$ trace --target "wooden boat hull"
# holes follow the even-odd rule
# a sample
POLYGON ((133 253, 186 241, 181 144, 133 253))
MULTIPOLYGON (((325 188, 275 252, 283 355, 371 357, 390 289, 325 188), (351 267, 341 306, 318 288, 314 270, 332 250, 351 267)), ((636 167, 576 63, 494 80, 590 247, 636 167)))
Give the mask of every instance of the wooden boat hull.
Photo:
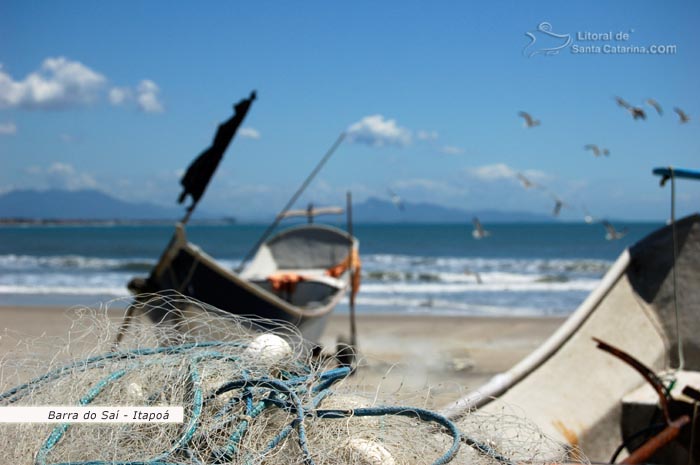
MULTIPOLYGON (((224 267, 194 244, 188 242, 183 227, 178 226, 174 237, 147 280, 132 280, 129 287, 135 294, 171 291, 196 299, 230 313, 243 316, 262 322, 263 326, 273 328, 275 320, 296 325, 307 340, 314 342, 319 340, 329 315, 345 294, 348 288, 347 272, 338 279, 317 277, 299 282, 293 294, 282 291, 275 292, 264 278, 254 279, 255 271, 247 270, 247 275, 237 273, 224 267), (320 295, 318 302, 300 306, 296 295, 320 295)), ((306 228, 345 236, 344 232, 326 227, 312 226, 306 228)), ((151 314, 154 319, 162 317, 155 312, 151 314)), ((251 265, 255 268, 256 258, 251 265)))

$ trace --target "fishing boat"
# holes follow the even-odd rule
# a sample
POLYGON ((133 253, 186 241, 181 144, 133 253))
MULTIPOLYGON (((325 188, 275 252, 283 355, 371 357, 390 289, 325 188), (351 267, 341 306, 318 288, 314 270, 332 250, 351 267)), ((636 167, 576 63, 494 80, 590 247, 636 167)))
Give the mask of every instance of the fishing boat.
MULTIPOLYGON (((594 463, 613 463, 624 458, 624 463, 683 464, 700 463, 700 315, 700 215, 694 215, 675 221, 673 213, 670 224, 654 232, 623 252, 604 277, 600 284, 558 330, 540 347, 512 368, 444 408, 441 413, 455 420, 475 409, 493 413, 511 409, 534 422, 543 432, 581 452, 594 463)), ((700 179, 700 172, 660 168, 653 171, 663 180, 682 178, 700 179)))
MULTIPOLYGON (((310 205, 306 210, 289 210, 292 205, 342 141, 341 136, 267 229, 237 270, 229 269, 187 239, 186 224, 203 194, 223 155, 256 96, 253 91, 248 99, 244 99, 234 106, 235 113, 231 118, 220 125, 212 144, 194 160, 180 182, 184 189, 178 201, 182 203, 189 194, 193 201, 183 219, 176 224, 174 235, 147 278, 136 277, 127 286, 135 296, 135 302, 128 309, 116 340, 117 345, 128 327, 129 321, 138 305, 155 294, 162 296, 174 293, 189 297, 232 314, 246 316, 268 328, 278 322, 294 324, 306 339, 315 344, 320 338, 328 316, 350 288, 352 288, 351 303, 359 286, 359 243, 351 232, 351 199, 348 193, 348 232, 332 226, 314 224, 313 220, 318 214, 343 214, 343 209, 336 207, 314 208, 310 205), (288 228, 272 235, 282 219, 305 215, 309 223, 288 228)), ((165 313, 152 311, 147 314, 156 322, 160 322, 165 313)))
MULTIPOLYGON (((184 225, 178 224, 172 239, 148 278, 135 278, 129 284, 130 291, 137 295, 173 290, 233 314, 248 316, 253 319, 282 321, 296 325, 307 340, 317 342, 322 334, 327 318, 351 286, 350 276, 356 266, 358 254, 358 241, 348 233, 336 227, 316 224, 305 224, 288 228, 278 233, 259 247, 250 263, 239 273, 222 265, 198 246, 188 241, 184 225)), ((158 319, 157 313, 152 313, 154 318, 158 319)))

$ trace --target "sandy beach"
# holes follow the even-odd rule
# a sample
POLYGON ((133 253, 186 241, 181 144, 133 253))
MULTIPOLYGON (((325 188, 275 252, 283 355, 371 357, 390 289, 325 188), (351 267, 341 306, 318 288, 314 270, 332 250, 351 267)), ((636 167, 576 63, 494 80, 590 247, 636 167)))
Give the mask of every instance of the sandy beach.
MULTIPOLYGON (((430 407, 438 407, 477 387, 494 375, 507 369, 528 354, 553 332, 563 322, 562 318, 502 318, 426 316, 422 315, 363 315, 358 315, 357 324, 360 364, 356 374, 347 382, 357 383, 359 388, 366 392, 378 391, 382 396, 399 396, 430 407)), ((6 334, 0 340, 0 356, 10 351, 17 351, 18 341, 24 337, 31 339, 38 337, 62 337, 67 335, 74 317, 73 311, 57 307, 0 307, 0 334, 6 334)), ((328 352, 334 350, 338 336, 349 334, 348 315, 338 314, 332 316, 321 342, 328 352)), ((32 354, 41 357, 54 357, 51 352, 32 354)), ((118 319, 119 310, 113 314, 118 319)))

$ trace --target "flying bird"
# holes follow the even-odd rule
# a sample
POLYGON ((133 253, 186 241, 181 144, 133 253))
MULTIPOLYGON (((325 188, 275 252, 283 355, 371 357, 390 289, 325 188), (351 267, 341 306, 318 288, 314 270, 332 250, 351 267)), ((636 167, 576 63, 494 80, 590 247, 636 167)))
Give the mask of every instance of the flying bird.
POLYGON ((604 148, 602 149, 595 144, 588 144, 584 146, 585 151, 586 150, 592 150, 595 156, 599 157, 601 154, 605 156, 609 156, 610 152, 608 149, 604 148))
POLYGON ((405 211, 405 206, 401 197, 389 189, 387 191, 388 193, 391 198, 392 203, 401 211, 405 211))
POLYGON ((529 128, 534 127, 540 125, 540 121, 539 120, 535 120, 531 115, 526 112, 522 111, 520 111, 517 115, 523 118, 524 118, 524 126, 529 128))
POLYGON ((646 100, 646 103, 651 106, 655 109, 659 116, 663 116, 663 110, 661 106, 658 102, 651 98, 650 98, 646 100))
POLYGON ((674 111, 678 114, 680 119, 679 122, 682 124, 689 122, 690 118, 683 110, 677 107, 674 107, 674 111))
POLYGON ((564 205, 563 201, 555 196, 553 196, 553 197, 555 201, 555 205, 552 213, 554 217, 558 217, 562 208, 564 205))
POLYGON ((617 231, 608 221, 604 220, 600 223, 606 228, 606 233, 605 240, 616 240, 620 239, 626 235, 628 231, 626 227, 622 231, 617 231))
POLYGON ((643 109, 638 107, 634 107, 620 97, 615 96, 615 100, 619 106, 624 108, 629 111, 635 120, 640 118, 646 120, 646 114, 643 109))
POLYGON ((615 99, 618 105, 619 106, 624 108, 627 109, 631 108, 631 105, 619 96, 616 96, 615 99))
POLYGON ((472 236, 476 239, 480 239, 486 237, 490 235, 490 232, 484 229, 481 224, 478 218, 474 217, 472 221, 473 223, 474 228, 472 232, 472 236))
POLYGON ((516 176, 521 183, 524 188, 527 189, 532 188, 537 186, 537 185, 526 177, 521 173, 517 173, 516 176))
POLYGON ((628 109, 634 120, 641 119, 646 120, 646 114, 642 108, 636 107, 632 107, 628 109))

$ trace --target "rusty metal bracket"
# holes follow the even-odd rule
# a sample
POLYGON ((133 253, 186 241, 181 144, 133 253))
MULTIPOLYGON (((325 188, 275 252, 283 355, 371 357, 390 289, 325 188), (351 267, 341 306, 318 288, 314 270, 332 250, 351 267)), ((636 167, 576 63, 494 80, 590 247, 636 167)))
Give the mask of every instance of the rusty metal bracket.
POLYGON ((593 340, 597 343, 597 348, 607 352, 622 360, 636 370, 652 387, 657 393, 659 397, 659 402, 667 425, 671 424, 666 388, 660 378, 651 369, 635 358, 622 350, 607 343, 593 336, 593 340))
MULTIPOLYGON (((677 438, 684 426, 690 423, 690 416, 682 415, 675 420, 671 421, 669 410, 669 393, 661 380, 651 369, 629 354, 597 338, 593 338, 599 348, 617 357, 635 369, 653 388, 659 396, 659 403, 667 425, 663 430, 636 449, 621 463, 626 464, 639 464, 644 463, 658 451, 677 438)), ((694 399, 700 398, 700 391, 687 387, 683 393, 694 399)))

